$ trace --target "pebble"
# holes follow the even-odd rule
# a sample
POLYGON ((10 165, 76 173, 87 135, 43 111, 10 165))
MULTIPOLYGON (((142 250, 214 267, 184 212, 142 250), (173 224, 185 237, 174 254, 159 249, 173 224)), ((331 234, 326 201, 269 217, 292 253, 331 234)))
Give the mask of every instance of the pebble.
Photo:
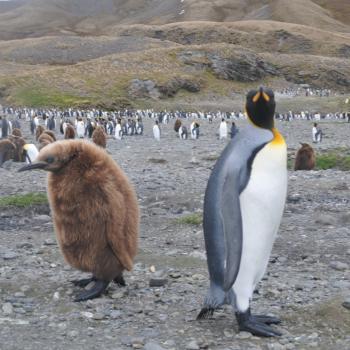
POLYGON ((101 320, 105 318, 105 315, 101 313, 97 313, 93 314, 93 319, 96 320, 101 320))
POLYGON ((158 278, 151 278, 149 284, 150 287, 160 287, 164 286, 168 283, 168 279, 158 278))
POLYGON ((13 313, 13 307, 11 303, 4 303, 2 306, 2 310, 4 315, 9 315, 13 313))
POLYGON ((17 258, 18 256, 18 254, 12 251, 8 251, 3 255, 3 259, 6 260, 12 260, 17 258))
POLYGON ((193 340, 186 345, 186 350, 199 350, 200 348, 196 340, 193 340))
POLYGON ((345 300, 342 304, 343 307, 349 310, 350 310, 350 297, 346 299, 345 300))
POLYGON ((60 298, 60 293, 59 292, 55 292, 53 296, 53 300, 56 301, 58 301, 60 298))
POLYGON ((340 271, 344 271, 349 269, 349 265, 345 263, 338 261, 333 261, 330 263, 330 267, 336 270, 340 271))
POLYGON ((148 342, 148 344, 147 342, 143 348, 143 350, 166 350, 163 347, 158 344, 154 342, 148 342))
POLYGON ((248 332, 243 331, 241 332, 236 335, 236 339, 248 339, 252 337, 252 334, 248 332))
POLYGON ((47 215, 38 215, 36 216, 32 219, 43 222, 51 221, 51 217, 47 215))

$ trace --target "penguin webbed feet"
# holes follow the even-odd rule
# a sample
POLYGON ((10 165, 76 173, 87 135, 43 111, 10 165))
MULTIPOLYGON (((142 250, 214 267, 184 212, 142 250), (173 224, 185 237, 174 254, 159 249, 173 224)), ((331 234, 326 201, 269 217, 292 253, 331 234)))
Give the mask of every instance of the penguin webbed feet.
POLYGON ((120 287, 125 287, 127 285, 124 279, 123 275, 122 275, 115 277, 113 280, 113 282, 117 284, 120 287))
POLYGON ((239 330, 248 332, 256 336, 263 337, 277 337, 282 335, 282 333, 276 330, 269 326, 271 324, 276 324, 281 323, 279 319, 275 317, 262 315, 251 315, 249 308, 246 312, 242 313, 236 312, 236 318, 239 326, 239 330))
POLYGON ((70 281, 73 285, 84 288, 85 287, 90 283, 97 280, 96 279, 95 277, 94 277, 90 277, 92 278, 88 278, 75 280, 70 281))
POLYGON ((196 320, 200 320, 209 319, 213 316, 214 312, 214 308, 208 307, 203 307, 197 317, 196 320))
POLYGON ((74 300, 76 302, 85 301, 91 299, 97 298, 98 297, 105 291, 109 284, 109 281, 106 281, 95 279, 95 283, 93 287, 92 288, 88 290, 83 292, 77 296, 74 300))

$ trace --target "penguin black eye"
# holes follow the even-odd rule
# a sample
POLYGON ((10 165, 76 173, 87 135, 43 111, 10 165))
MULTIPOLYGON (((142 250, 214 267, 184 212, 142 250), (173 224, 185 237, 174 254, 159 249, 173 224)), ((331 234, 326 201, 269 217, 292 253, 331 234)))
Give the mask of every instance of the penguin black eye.
POLYGON ((52 164, 54 161, 54 157, 50 156, 46 159, 46 161, 48 164, 52 164))

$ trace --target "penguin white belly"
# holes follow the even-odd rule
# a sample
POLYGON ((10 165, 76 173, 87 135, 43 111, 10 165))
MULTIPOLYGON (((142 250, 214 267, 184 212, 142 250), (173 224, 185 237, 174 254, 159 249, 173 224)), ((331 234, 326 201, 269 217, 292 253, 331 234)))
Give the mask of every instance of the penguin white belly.
POLYGON ((233 288, 236 295, 236 303, 239 311, 246 311, 256 285, 262 278, 268 263, 269 258, 272 248, 280 223, 284 208, 287 190, 286 148, 285 144, 280 144, 268 143, 255 157, 253 163, 249 181, 246 187, 242 192, 240 196, 240 201, 243 229, 241 262, 238 274, 235 282, 233 288))

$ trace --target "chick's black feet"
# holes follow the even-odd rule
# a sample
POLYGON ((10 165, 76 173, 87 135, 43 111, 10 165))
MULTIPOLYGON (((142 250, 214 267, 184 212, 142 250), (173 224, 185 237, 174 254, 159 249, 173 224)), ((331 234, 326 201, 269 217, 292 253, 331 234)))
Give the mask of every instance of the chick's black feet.
POLYGON ((251 315, 249 308, 246 312, 242 313, 236 312, 236 318, 239 326, 239 330, 249 332, 255 336, 264 337, 275 337, 280 336, 283 334, 269 326, 269 324, 276 324, 280 322, 280 320, 274 317, 258 315, 257 316, 251 315))
POLYGON ((113 281, 120 287, 125 287, 126 285, 126 283, 124 279, 123 275, 119 275, 121 276, 117 276, 116 279, 115 277, 113 281))
POLYGON ((92 288, 88 290, 83 292, 76 297, 74 301, 78 302, 96 298, 100 296, 106 289, 108 287, 109 283, 110 282, 106 281, 95 279, 95 283, 93 287, 92 288))
POLYGON ((199 320, 208 319, 212 317, 214 313, 214 308, 207 307, 203 307, 198 315, 196 319, 199 320))
POLYGON ((81 287, 85 287, 90 283, 97 280, 96 279, 94 276, 90 278, 75 280, 73 280, 70 282, 76 286, 81 287))

